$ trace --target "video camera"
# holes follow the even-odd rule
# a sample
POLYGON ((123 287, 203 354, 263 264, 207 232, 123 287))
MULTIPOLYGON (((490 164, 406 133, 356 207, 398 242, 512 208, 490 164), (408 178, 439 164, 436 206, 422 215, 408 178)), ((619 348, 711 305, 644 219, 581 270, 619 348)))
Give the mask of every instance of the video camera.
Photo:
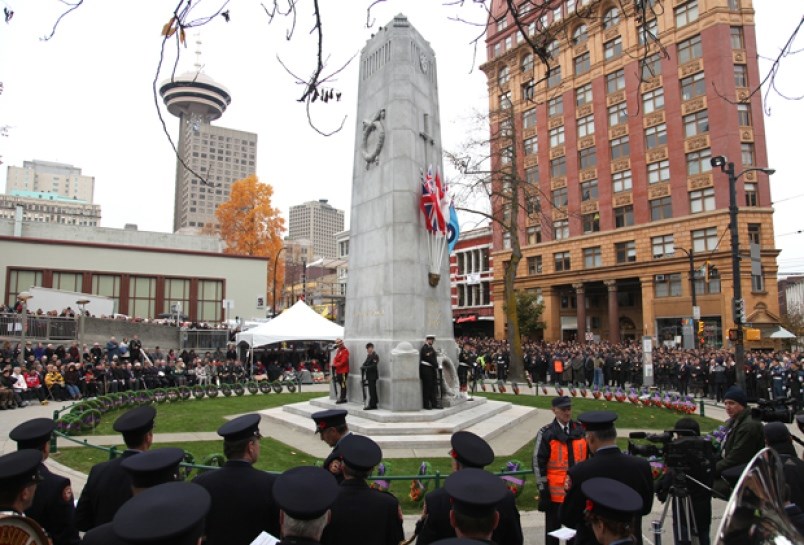
POLYGON ((785 397, 772 400, 759 399, 757 402, 758 406, 751 409, 752 418, 757 418, 764 422, 781 422, 789 424, 793 423, 795 415, 794 404, 795 406, 795 400, 789 397, 785 397))
POLYGON ((704 480, 717 457, 714 446, 708 439, 695 435, 693 431, 685 429, 671 429, 659 434, 650 434, 643 432, 633 432, 629 434, 628 449, 629 454, 644 457, 654 457, 662 458, 666 466, 670 469, 704 480), (646 439, 650 444, 633 443, 632 439, 646 439))

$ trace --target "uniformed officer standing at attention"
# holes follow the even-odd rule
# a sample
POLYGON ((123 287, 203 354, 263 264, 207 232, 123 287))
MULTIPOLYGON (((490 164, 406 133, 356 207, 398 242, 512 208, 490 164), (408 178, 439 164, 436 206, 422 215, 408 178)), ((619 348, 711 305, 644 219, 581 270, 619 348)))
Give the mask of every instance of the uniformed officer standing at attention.
MULTIPOLYGON (((580 415, 578 419, 585 428, 588 447, 593 457, 569 469, 566 482, 567 493, 561 509, 560 523, 576 530, 575 545, 596 545, 598 542, 590 528, 584 522, 584 514, 587 498, 582 489, 583 482, 596 477, 605 476, 620 482, 636 490, 642 499, 642 516, 650 514, 653 502, 654 487, 649 463, 643 458, 625 455, 616 446, 617 433, 614 424, 618 414, 610 411, 590 411, 580 415)), ((638 544, 642 544, 641 515, 635 519, 634 538, 638 544)))
POLYGON ((419 374, 422 386, 423 409, 428 410, 441 408, 438 397, 437 385, 438 377, 438 363, 436 350, 433 346, 435 335, 427 335, 425 343, 420 350, 420 355, 419 374))
POLYGON ((597 477, 584 482, 581 487, 583 494, 587 497, 586 508, 584 512, 584 518, 586 523, 591 529, 597 541, 603 545, 632 545, 635 540, 634 533, 640 533, 640 527, 634 523, 642 510, 643 504, 642 499, 636 491, 623 483, 609 478, 597 477))
POLYGON ((339 449, 339 443, 341 439, 351 434, 346 423, 347 410, 338 409, 332 409, 317 412, 312 414, 311 417, 315 422, 316 426, 316 433, 320 434, 321 440, 326 442, 333 449, 324 462, 323 468, 331 472, 335 477, 338 483, 343 482, 342 465, 339 449))
MULTIPOLYGON (((422 518, 417 523, 417 545, 428 545, 437 540, 456 536, 455 531, 450 522, 451 499, 444 488, 438 488, 425 496, 422 518)), ((469 468, 482 469, 494 461, 494 452, 488 443, 477 435, 467 431, 460 431, 453 434, 451 440, 451 452, 453 474, 469 468)), ((502 545, 522 545, 524 540, 518 511, 514 495, 508 491, 497 506, 500 520, 492 536, 493 542, 502 545)))
POLYGON ((78 529, 85 532, 97 526, 111 521, 120 506, 132 497, 130 476, 121 466, 123 459, 148 450, 153 442, 153 429, 156 410, 150 406, 141 406, 130 410, 117 418, 113 425, 114 430, 122 434, 126 448, 120 457, 97 464, 91 468, 89 475, 78 502, 75 514, 75 521, 78 529))
POLYGON ((339 487, 332 474, 321 468, 309 466, 301 466, 288 470, 278 477, 274 486, 273 495, 280 509, 281 540, 279 545, 315 545, 320 543, 321 535, 330 519, 330 508, 339 494, 339 487))
POLYGON ((254 468, 253 464, 258 461, 260 453, 260 441, 259 424, 262 417, 258 414, 248 414, 236 418, 220 427, 216 433, 224 438, 224 451, 227 461, 222 468, 199 475, 194 482, 207 490, 212 498, 212 507, 206 521, 206 544, 211 545, 249 545, 263 530, 278 538, 279 532, 279 512, 272 492, 276 476, 254 468))
POLYGON ((203 539, 205 518, 210 509, 211 499, 206 490, 194 483, 178 482, 170 482, 147 489, 130 500, 119 509, 113 520, 112 526, 114 534, 125 544, 180 545, 200 545, 203 539))
POLYGON ((324 531, 321 541, 324 545, 336 545, 354 543, 364 545, 398 545, 404 538, 401 509, 398 501, 392 494, 370 488, 365 480, 382 459, 382 451, 378 444, 368 437, 350 434, 340 442, 339 448, 343 463, 344 480, 340 484, 339 494, 331 508, 331 521, 324 531))
MULTIPOLYGON (((130 476, 133 496, 158 485, 179 480, 178 473, 180 465, 184 457, 184 451, 179 448, 159 448, 127 457, 123 461, 121 466, 130 476)), ((123 542, 114 534, 112 522, 108 522, 89 530, 82 539, 81 545, 111 545, 123 542)))
POLYGON ((552 410, 555 416, 554 420, 540 429, 536 436, 533 458, 533 467, 539 494, 538 510, 545 513, 545 544, 550 545, 558 545, 558 540, 548 533, 560 528, 559 511, 565 497, 565 480, 569 468, 587 459, 587 447, 582 426, 572 420, 572 402, 569 396, 559 396, 552 399, 552 410))
POLYGON ((33 449, 42 452, 42 462, 38 470, 42 480, 39 484, 32 504, 24 513, 40 524, 52 539, 54 545, 77 545, 80 541, 79 534, 74 522, 75 506, 70 479, 51 472, 43 462, 49 457, 51 436, 55 426, 54 420, 47 418, 36 418, 18 425, 10 432, 9 437, 17 443, 18 450, 33 449))
POLYGON ((444 487, 452 502, 450 514, 450 522, 459 538, 470 538, 480 543, 494 544, 491 537, 500 520, 500 515, 497 509, 505 496, 510 494, 500 478, 482 469, 468 468, 450 475, 446 480, 444 487))

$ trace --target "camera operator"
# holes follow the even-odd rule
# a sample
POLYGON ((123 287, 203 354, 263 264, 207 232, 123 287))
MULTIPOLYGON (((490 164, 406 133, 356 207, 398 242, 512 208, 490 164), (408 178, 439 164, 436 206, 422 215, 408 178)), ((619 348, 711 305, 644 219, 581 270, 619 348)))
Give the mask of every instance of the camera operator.
MULTIPOLYGON (((711 500, 712 496, 711 489, 714 480, 712 464, 695 464, 687 474, 691 479, 684 478, 684 485, 689 498, 695 525, 688 524, 685 514, 680 511, 679 501, 673 501, 673 530, 676 543, 680 543, 680 532, 687 535, 691 525, 696 531, 700 545, 710 545, 710 529, 712 514, 711 500)), ((675 476, 673 468, 668 467, 668 473, 657 486, 657 498, 663 502, 667 500, 675 476)), ((700 428, 697 421, 688 417, 676 421, 674 429, 680 432, 686 430, 692 433, 688 437, 700 438, 700 428)), ((677 440, 684 441, 683 437, 677 440)))
POLYGON ((730 488, 727 481, 720 477, 724 470, 748 463, 758 451, 764 447, 764 439, 762 423, 752 418, 751 411, 747 409, 747 396, 741 388, 734 386, 727 390, 724 396, 724 402, 725 410, 728 416, 726 436, 721 450, 722 458, 715 464, 715 477, 714 490, 723 497, 729 498, 730 488))

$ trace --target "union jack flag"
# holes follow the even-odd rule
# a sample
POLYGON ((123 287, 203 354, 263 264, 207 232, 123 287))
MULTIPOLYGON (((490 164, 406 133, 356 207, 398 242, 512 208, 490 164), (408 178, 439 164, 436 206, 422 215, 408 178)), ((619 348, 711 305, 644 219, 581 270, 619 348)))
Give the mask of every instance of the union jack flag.
POLYGON ((422 193, 420 203, 420 208, 425 220, 425 226, 429 232, 445 232, 446 228, 444 217, 442 213, 439 193, 441 188, 436 186, 433 176, 433 170, 431 165, 426 175, 422 174, 422 193))

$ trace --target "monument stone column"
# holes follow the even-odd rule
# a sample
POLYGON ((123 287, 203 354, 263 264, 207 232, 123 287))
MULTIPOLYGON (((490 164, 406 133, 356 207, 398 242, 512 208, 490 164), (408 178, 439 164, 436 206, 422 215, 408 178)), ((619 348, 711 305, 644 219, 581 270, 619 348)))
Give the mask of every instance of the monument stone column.
POLYGON ((427 334, 436 335, 435 348, 453 361, 457 362, 457 348, 453 335, 450 293, 449 257, 445 248, 439 265, 434 268, 430 258, 431 235, 426 229, 421 210, 422 176, 430 166, 443 177, 438 93, 435 54, 428 43, 411 25, 404 15, 398 15, 369 40, 361 52, 350 224, 350 245, 345 318, 345 342, 351 353, 349 401, 362 403, 359 368, 365 358, 365 344, 372 341, 380 358, 378 390, 380 410, 413 411, 423 408, 419 373, 419 351, 427 334))

